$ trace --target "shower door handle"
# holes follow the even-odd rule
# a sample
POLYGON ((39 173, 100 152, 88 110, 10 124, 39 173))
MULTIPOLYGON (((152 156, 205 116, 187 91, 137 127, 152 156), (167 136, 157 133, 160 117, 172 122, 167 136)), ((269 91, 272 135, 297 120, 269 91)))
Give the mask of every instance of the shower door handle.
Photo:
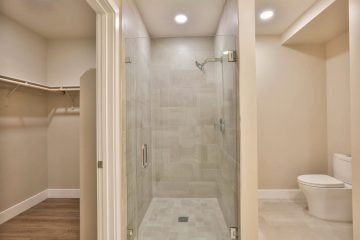
POLYGON ((147 144, 144 144, 142 147, 142 162, 143 168, 147 168, 148 164, 148 159, 147 148, 147 144))

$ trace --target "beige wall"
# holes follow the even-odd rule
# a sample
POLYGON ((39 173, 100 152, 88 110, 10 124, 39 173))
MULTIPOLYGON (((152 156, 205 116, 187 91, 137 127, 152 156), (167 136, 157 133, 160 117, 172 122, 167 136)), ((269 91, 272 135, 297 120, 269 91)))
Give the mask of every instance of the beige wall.
POLYGON ((239 141, 240 146, 239 150, 240 158, 240 183, 239 187, 240 197, 240 206, 239 210, 240 220, 240 238, 244 240, 258 240, 258 201, 257 197, 258 175, 258 148, 257 133, 258 129, 257 122, 257 115, 256 64, 255 19, 255 0, 238 0, 238 14, 239 20, 238 33, 240 37, 238 38, 239 52, 238 58, 239 66, 239 112, 241 121, 238 121, 239 141))
POLYGON ((20 89, 7 98, 8 91, 8 87, 14 87, 1 84, 0 87, 0 182, 0 212, 48 188, 48 178, 46 149, 47 145, 47 96, 42 92, 25 89, 20 89))
POLYGON ((73 111, 70 97, 57 94, 48 94, 44 92, 31 90, 27 88, 20 88, 7 98, 5 97, 14 86, 1 84, 0 93, 1 100, 0 105, 0 192, 0 211, 10 207, 46 189, 79 189, 79 121, 78 94, 75 94, 75 108, 73 111))
POLYGON ((48 99, 48 111, 47 142, 48 179, 48 187, 51 189, 79 189, 80 185, 79 172, 79 144, 80 140, 79 129, 79 92, 70 93, 74 100, 74 107, 68 92, 66 95, 56 94, 49 94, 48 99))
POLYGON ((259 188, 269 189, 288 188, 297 188, 296 177, 302 174, 321 173, 327 174, 326 119, 326 79, 325 48, 321 46, 299 46, 293 48, 282 46, 280 37, 272 36, 257 36, 256 48, 257 58, 258 123, 259 175, 259 188))
POLYGON ((47 44, 46 39, 22 26, 1 14, 0 15, 0 27, 1 31, 0 38, 0 75, 3 75, 15 78, 27 80, 41 84, 46 84, 46 72, 47 44))
POLYGON ((90 70, 83 75, 80 81, 81 89, 80 101, 81 111, 80 119, 81 123, 80 128, 80 187, 81 191, 80 202, 80 236, 81 240, 97 240, 97 169, 96 162, 97 158, 96 151, 96 74, 95 70, 90 70))
POLYGON ((360 20, 360 0, 349 0, 350 20, 350 67, 351 111, 351 147, 353 174, 353 232, 354 230, 353 240, 360 240, 360 66, 360 30, 359 26, 360 20))
POLYGON ((328 170, 331 175, 333 171, 333 168, 332 160, 334 153, 339 153, 350 154, 351 150, 350 149, 350 84, 349 53, 349 34, 345 33, 326 44, 326 82, 327 104, 327 136, 328 158, 328 170))
POLYGON ((56 40, 48 40, 47 61, 47 84, 50 86, 80 86, 80 77, 87 71, 95 67, 96 63, 96 42, 94 38, 89 38, 85 39, 56 40))
POLYGON ((14 21, 0 14, 0 27, 1 31, 0 40, 0 75, 4 75, 9 77, 21 79, 49 86, 79 86, 81 75, 90 69, 95 68, 96 58, 96 53, 95 38, 56 40, 49 40, 20 25, 14 21))
MULTIPOLYGON (((0 210, 14 205, 39 192, 48 188, 55 189, 79 189, 79 97, 78 93, 72 93, 74 100, 74 107, 70 96, 57 93, 46 93, 39 91, 32 91, 26 88, 20 88, 6 100, 4 96, 13 86, 9 86, 2 90, 2 96, 0 118, 2 123, 1 130, 2 149, 0 163, 4 172, 1 176, 4 188, 1 192, 0 210), (17 177, 15 182, 14 176, 20 175, 24 178, 17 177), (12 186, 9 182, 16 183, 12 186)), ((4 34, 0 34, 0 75, 23 79, 47 85, 51 82, 51 86, 79 85, 79 80, 82 74, 95 66, 95 41, 91 39, 49 41, 8 19, 0 15, 0 26, 4 34)))

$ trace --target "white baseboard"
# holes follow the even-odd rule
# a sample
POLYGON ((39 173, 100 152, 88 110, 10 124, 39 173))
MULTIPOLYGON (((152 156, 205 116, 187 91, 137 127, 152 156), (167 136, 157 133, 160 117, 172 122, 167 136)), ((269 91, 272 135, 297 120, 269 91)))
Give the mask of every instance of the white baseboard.
POLYGON ((261 200, 304 200, 305 198, 303 194, 300 189, 259 189, 258 192, 258 198, 261 200))
POLYGON ((80 198, 80 189, 48 189, 48 198, 80 198))
POLYGON ((47 189, 17 204, 7 209, 0 213, 0 224, 2 224, 5 222, 18 215, 34 206, 47 199, 48 195, 47 189))
POLYGON ((0 225, 34 206, 40 203, 48 198, 80 198, 80 190, 78 189, 47 189, 11 207, 1 212, 0 213, 0 225))

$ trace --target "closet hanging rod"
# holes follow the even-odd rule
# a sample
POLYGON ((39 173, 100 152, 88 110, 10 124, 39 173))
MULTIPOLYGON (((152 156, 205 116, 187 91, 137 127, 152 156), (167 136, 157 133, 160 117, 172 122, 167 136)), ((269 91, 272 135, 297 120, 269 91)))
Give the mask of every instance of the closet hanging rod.
POLYGON ((43 85, 26 81, 13 78, 1 75, 0 76, 0 82, 3 82, 31 88, 45 91, 54 92, 76 91, 80 91, 80 87, 75 86, 57 87, 50 87, 43 85))

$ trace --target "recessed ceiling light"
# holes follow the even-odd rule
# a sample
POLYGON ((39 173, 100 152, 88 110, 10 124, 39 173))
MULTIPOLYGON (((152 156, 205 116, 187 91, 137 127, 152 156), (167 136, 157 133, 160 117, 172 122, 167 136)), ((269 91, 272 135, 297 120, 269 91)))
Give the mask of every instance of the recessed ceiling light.
POLYGON ((261 12, 260 15, 260 19, 265 21, 268 20, 272 19, 274 15, 274 11, 272 10, 265 10, 261 12))
POLYGON ((181 24, 183 24, 187 22, 188 18, 186 15, 182 14, 179 14, 175 16, 175 19, 176 23, 181 24))

